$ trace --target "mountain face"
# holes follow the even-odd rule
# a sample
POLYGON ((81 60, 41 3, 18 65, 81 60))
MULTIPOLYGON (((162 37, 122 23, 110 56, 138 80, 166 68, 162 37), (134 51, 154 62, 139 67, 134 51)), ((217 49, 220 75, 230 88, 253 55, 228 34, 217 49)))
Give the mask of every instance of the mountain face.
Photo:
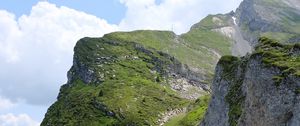
POLYGON ((216 74, 212 86, 212 99, 204 119, 201 124, 201 126, 284 126, 300 126, 300 113, 299 115, 300 107, 300 97, 299 93, 300 89, 300 44, 290 45, 284 45, 270 39, 265 38, 261 38, 257 47, 254 53, 240 58, 231 56, 225 56, 221 58, 216 68, 216 74))
POLYGON ((188 126, 201 125, 206 126, 241 125, 258 126, 285 125, 298 126, 300 120, 298 99, 299 87, 299 45, 285 45, 281 43, 293 43, 300 42, 300 4, 298 0, 244 0, 236 11, 224 14, 209 15, 198 23, 192 26, 189 32, 179 35, 169 31, 154 31, 142 30, 130 32, 116 32, 107 34, 100 38, 84 38, 78 41, 74 49, 73 65, 68 73, 68 82, 62 86, 56 102, 49 108, 41 125, 46 126, 54 126, 77 125, 81 126, 118 125, 138 126, 143 125, 188 126), (279 40, 280 44, 274 40, 263 38, 258 42, 260 35, 279 40))
POLYGON ((299 39, 300 29, 300 0, 244 0, 236 11, 235 17, 237 18, 237 22, 242 34, 245 39, 251 43, 251 45, 255 46, 259 36, 265 36, 279 40, 282 42, 286 42, 291 43, 299 42, 300 38, 299 39))

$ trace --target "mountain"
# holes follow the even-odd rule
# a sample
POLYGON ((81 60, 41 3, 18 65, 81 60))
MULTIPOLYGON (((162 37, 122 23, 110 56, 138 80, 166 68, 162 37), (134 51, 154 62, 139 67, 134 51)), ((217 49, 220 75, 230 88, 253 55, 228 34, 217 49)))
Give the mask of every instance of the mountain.
POLYGON ((203 116, 208 103, 208 97, 197 98, 207 95, 209 90, 208 85, 202 83, 202 77, 197 73, 192 71, 188 66, 181 63, 174 57, 153 48, 145 47, 139 43, 114 40, 104 38, 84 38, 78 41, 74 49, 74 62, 72 67, 68 73, 68 83, 62 86, 57 101, 49 109, 41 125, 51 126, 54 125, 58 126, 63 125, 162 125, 175 115, 180 114, 193 117, 187 120, 193 123, 199 121, 198 116, 203 116), (188 112, 193 112, 197 112, 196 115, 189 115, 188 112), (201 105, 204 107, 197 107, 201 105))
POLYGON ((209 15, 198 23, 192 26, 189 32, 179 35, 169 31, 157 31, 141 30, 129 32, 116 32, 107 34, 100 38, 83 38, 78 41, 74 49, 73 65, 68 73, 68 82, 62 86, 56 102, 50 106, 41 125, 45 126, 76 125, 131 125, 135 126, 146 125, 184 126, 192 126, 201 124, 205 126, 230 125, 272 125, 274 120, 281 124, 298 125, 296 104, 288 102, 283 98, 293 98, 297 100, 298 88, 297 83, 298 67, 298 45, 284 45, 299 42, 300 13, 299 0, 244 0, 236 11, 224 14, 209 15), (261 35, 272 39, 265 38, 258 40, 261 35), (273 39, 280 40, 274 43, 273 39), (266 97, 263 92, 269 93, 266 97), (267 115, 261 116, 266 111, 267 115), (283 107, 281 103, 288 105, 283 107))
POLYGON ((300 96, 300 45, 296 44, 285 45, 271 39, 265 38, 260 38, 258 45, 254 53, 240 58, 232 56, 225 56, 220 59, 216 68, 216 74, 212 86, 212 99, 204 119, 201 124, 201 126, 281 126, 285 125, 290 126, 300 126, 300 116, 299 112, 300 108, 300 104, 299 100, 300 96))
POLYGON ((299 36, 300 32, 300 1, 298 0, 244 0, 236 11, 235 17, 237 18, 237 22, 242 34, 245 39, 251 43, 251 45, 255 45, 259 36, 265 36, 279 40, 282 42, 289 43, 299 42, 300 38, 299 36))

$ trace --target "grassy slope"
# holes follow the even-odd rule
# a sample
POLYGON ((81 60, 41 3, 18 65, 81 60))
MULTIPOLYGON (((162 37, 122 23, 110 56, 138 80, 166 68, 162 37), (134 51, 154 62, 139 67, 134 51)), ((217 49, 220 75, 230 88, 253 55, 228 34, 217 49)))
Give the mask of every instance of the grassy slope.
POLYGON ((175 117, 169 121, 169 122, 164 125, 167 126, 195 126, 199 124, 204 117, 206 110, 207 110, 210 99, 210 98, 209 94, 198 99, 193 103, 189 105, 190 111, 188 113, 177 115, 179 116, 175 117))
MULTIPOLYGON (((231 54, 231 44, 230 39, 226 37, 219 33, 212 31, 213 28, 221 27, 221 26, 213 22, 211 18, 215 16, 210 15, 199 23, 198 22, 199 27, 192 28, 189 32, 179 36, 176 36, 173 32, 165 31, 144 31, 122 32, 117 32, 108 34, 103 37, 113 40, 126 41, 130 41, 140 43, 146 46, 151 47, 169 54, 173 56, 183 63, 193 68, 199 69, 203 71, 202 73, 207 74, 208 78, 207 82, 211 80, 215 65, 218 60, 217 56, 210 50, 213 50, 217 52, 222 55, 227 55, 231 54)), ((227 20, 225 17, 220 20, 227 20)), ((223 25, 226 25, 225 21, 223 25)))
POLYGON ((215 64, 216 60, 217 60, 211 52, 210 52, 206 49, 200 49, 202 48, 197 49, 191 48, 182 43, 183 40, 177 36, 172 32, 166 31, 135 31, 133 32, 121 32, 111 33, 104 36, 104 38, 107 38, 113 40, 126 41, 139 43, 148 47, 154 48, 161 51, 169 54, 173 56, 183 63, 193 68, 195 68, 199 69, 204 72, 201 73, 203 74, 207 74, 207 75, 210 81, 212 78, 212 72, 214 68, 215 67, 211 64, 215 64))
POLYGON ((297 54, 300 49, 300 45, 298 44, 293 44, 287 45, 281 44, 277 41, 272 39, 269 39, 265 37, 261 37, 259 41, 260 41, 260 45, 256 48, 256 55, 262 55, 263 57, 263 61, 267 66, 276 67, 282 70, 283 71, 283 75, 278 75, 281 76, 283 80, 283 78, 286 74, 287 75, 291 74, 296 76, 300 76, 300 58, 299 54, 297 54))
POLYGON ((65 85, 61 88, 59 100, 50 107, 42 125, 47 125, 48 122, 52 125, 115 125, 123 125, 127 124, 138 125, 155 125, 160 113, 172 109, 186 107, 190 101, 178 97, 178 95, 167 85, 166 80, 158 73, 153 73, 149 72, 155 67, 159 66, 153 62, 153 58, 157 59, 165 63, 160 67, 163 67, 173 62, 153 50, 150 55, 134 49, 132 43, 113 44, 109 44, 100 39, 90 39, 83 44, 75 48, 75 56, 80 57, 80 61, 84 62, 97 73, 105 73, 104 78, 105 81, 99 85, 95 83, 85 84, 80 80, 78 79, 70 84, 65 85), (107 61, 108 63, 100 65, 95 61, 96 57, 104 57, 117 56, 118 58, 114 61, 107 61), (130 59, 122 58, 129 55, 134 57, 138 57, 138 59, 130 59), (111 116, 107 116, 107 112, 111 112, 116 113, 111 116), (105 111, 98 107, 102 105, 105 105, 105 111), (98 49, 91 49, 93 48, 100 48, 98 49), (162 78, 159 80, 155 78, 162 78))
POLYGON ((222 27, 225 27, 229 25, 227 21, 229 20, 229 17, 225 15, 209 15, 198 23, 193 26, 189 32, 182 35, 181 36, 190 47, 196 48, 200 48, 203 46, 212 49, 222 55, 230 55, 231 53, 231 40, 223 35, 217 32, 211 31, 214 29, 222 27))

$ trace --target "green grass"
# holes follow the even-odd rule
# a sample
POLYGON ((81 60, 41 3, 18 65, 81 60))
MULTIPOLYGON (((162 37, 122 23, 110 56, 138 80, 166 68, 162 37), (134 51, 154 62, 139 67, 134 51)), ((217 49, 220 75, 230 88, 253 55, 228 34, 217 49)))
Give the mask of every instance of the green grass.
POLYGON ((60 95, 64 95, 63 96, 49 108, 45 118, 41 124, 42 125, 49 125, 64 126, 83 125, 87 125, 96 126, 100 124, 107 125, 113 125, 117 123, 117 120, 112 117, 105 116, 105 112, 101 111, 100 111, 92 105, 94 101, 93 100, 97 95, 96 96, 97 89, 92 86, 88 86, 78 79, 77 81, 73 82, 77 84, 72 87, 73 88, 69 88, 68 89, 66 85, 61 88, 61 90, 60 95))
POLYGON ((196 29, 213 29, 221 27, 229 26, 229 25, 227 21, 232 17, 220 14, 216 14, 218 15, 209 15, 203 19, 198 23, 196 23, 196 24, 192 26, 191 30, 196 29))
POLYGON ((202 71, 202 74, 206 75, 208 79, 205 81, 211 81, 213 76, 214 68, 216 64, 219 59, 211 50, 213 50, 221 55, 227 55, 231 54, 231 47, 232 43, 230 39, 218 32, 212 31, 212 29, 229 25, 226 21, 231 17, 226 16, 222 15, 210 15, 197 24, 193 26, 189 32, 178 36, 175 33, 167 31, 157 31, 141 30, 130 32, 117 32, 104 35, 103 38, 108 39, 113 41, 134 42, 141 44, 146 47, 153 48, 171 55, 173 56, 181 62, 188 65, 189 67, 198 69, 202 71), (213 21, 213 18, 217 18, 221 21, 213 21))
POLYGON ((300 50, 300 48, 299 44, 281 44, 279 41, 265 37, 261 37, 259 40, 259 44, 256 48, 256 52, 255 50, 254 56, 258 55, 262 57, 262 61, 265 65, 267 67, 271 67, 276 68, 280 70, 279 74, 274 76, 273 79, 275 86, 279 87, 281 83, 287 76, 291 75, 295 76, 300 77, 300 57, 298 53, 296 52, 300 50))
POLYGON ((266 37, 275 39, 281 42, 285 42, 289 40, 290 38, 294 37, 294 35, 289 33, 277 32, 265 32, 261 34, 261 36, 265 36, 266 37))
POLYGON ((158 50, 163 50, 168 47, 171 45, 169 44, 174 44, 174 42, 173 42, 176 35, 175 33, 167 31, 159 31, 141 30, 137 30, 139 31, 127 32, 116 32, 108 34, 107 34, 103 37, 106 38, 113 40, 116 40, 128 42, 134 42, 139 43, 145 46, 154 48, 158 50))
POLYGON ((222 55, 230 55, 231 53, 231 44, 230 39, 226 37, 220 33, 215 32, 210 30, 202 29, 193 29, 187 33, 182 35, 182 38, 192 47, 197 48, 201 48, 201 46, 207 47, 213 49, 222 55))
POLYGON ((191 32, 181 36, 176 36, 173 32, 163 31, 135 31, 131 32, 117 32, 108 34, 103 37, 113 41, 134 42, 139 43, 147 47, 153 48, 171 55, 173 56, 181 62, 187 65, 192 68, 196 68, 202 71, 204 71, 201 73, 207 76, 207 81, 211 81, 215 65, 218 59, 212 52, 206 49, 207 48, 211 48, 217 51, 222 50, 221 52, 225 51, 226 54, 230 53, 230 44, 225 42, 229 40, 225 37, 222 37, 222 35, 216 32, 204 31, 200 33, 195 33, 191 32), (189 37, 198 37, 199 38, 191 39, 189 37), (193 34, 201 34, 196 36, 193 34), (199 44, 199 40, 203 40, 199 44), (204 45, 206 48, 203 48, 204 45))
POLYGON ((208 106, 210 99, 210 95, 205 95, 196 100, 194 103, 190 104, 188 109, 189 111, 187 113, 178 115, 177 117, 173 118, 164 125, 165 126, 195 126, 199 124, 202 120, 203 119, 205 114, 208 107, 208 106))
POLYGON ((272 78, 274 82, 277 87, 280 86, 281 81, 282 83, 283 77, 281 76, 275 76, 272 78))
POLYGON ((184 113, 182 113, 178 115, 169 120, 168 122, 163 125, 165 126, 181 126, 180 121, 184 118, 186 114, 184 113))
POLYGON ((300 71, 300 56, 293 51, 296 51, 300 49, 300 48, 299 44, 285 44, 287 45, 282 44, 275 40, 266 38, 267 37, 263 37, 258 41, 260 41, 260 45, 256 48, 256 55, 260 55, 263 56, 262 62, 265 64, 269 67, 275 67, 279 69, 283 72, 281 76, 284 78, 284 76, 291 74, 297 76, 300 71))
POLYGON ((208 107, 208 106, 210 99, 210 95, 205 95, 207 96, 202 96, 200 99, 196 100, 194 104, 192 106, 191 112, 190 110, 180 122, 180 126, 195 126, 199 124, 202 120, 203 119, 205 114, 208 107))
POLYGON ((212 30, 217 28, 229 26, 228 22, 227 22, 231 17, 230 16, 218 15, 209 15, 198 23, 193 26, 190 31, 186 33, 181 35, 182 39, 192 48, 201 49, 203 46, 214 50, 220 54, 223 55, 229 55, 231 54, 231 50, 232 40, 229 38, 225 36, 220 33, 213 31, 212 30))

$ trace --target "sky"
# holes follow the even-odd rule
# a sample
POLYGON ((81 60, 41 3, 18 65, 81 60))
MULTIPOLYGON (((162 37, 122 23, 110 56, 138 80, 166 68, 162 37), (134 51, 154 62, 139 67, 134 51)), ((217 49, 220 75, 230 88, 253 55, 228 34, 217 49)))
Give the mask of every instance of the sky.
POLYGON ((95 1, 89 0, 26 0, 26 3, 22 0, 0 0, 0 81, 0 126, 36 126, 40 124, 49 106, 54 103, 58 94, 60 86, 67 82, 66 74, 72 64, 73 48, 77 40, 84 37, 100 37, 108 33, 116 31, 129 31, 142 29, 157 30, 172 30, 177 34, 181 34, 187 32, 191 26, 199 21, 209 14, 227 13, 237 8, 242 0, 99 0, 95 1))

